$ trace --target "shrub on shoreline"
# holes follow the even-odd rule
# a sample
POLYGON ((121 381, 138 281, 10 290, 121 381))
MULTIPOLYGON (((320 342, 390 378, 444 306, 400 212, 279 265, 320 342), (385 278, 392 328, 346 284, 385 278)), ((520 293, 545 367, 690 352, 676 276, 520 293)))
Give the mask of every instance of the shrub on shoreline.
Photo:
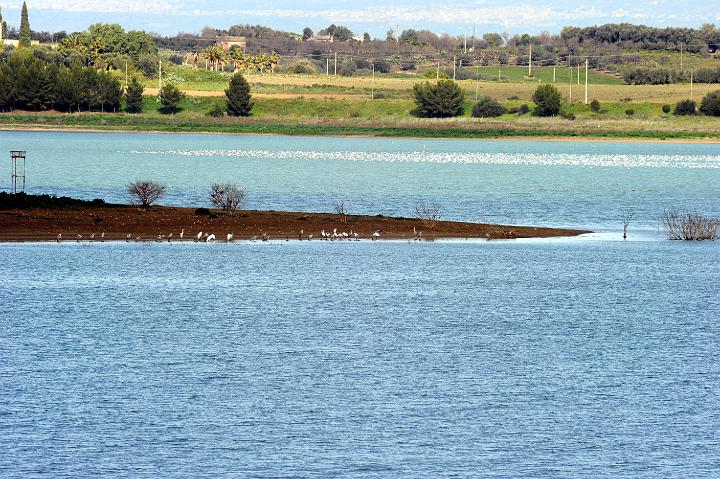
POLYGON ((412 112, 415 116, 426 118, 445 118, 459 116, 464 112, 464 93, 458 84, 451 80, 441 80, 434 84, 428 82, 416 83, 413 88, 414 99, 416 106, 412 112))
POLYGON ((492 98, 487 96, 483 96, 478 99, 478 102, 473 107, 472 112, 472 116, 476 118, 483 118, 498 117, 506 113, 507 109, 498 102, 492 98))
POLYGON ((545 117, 558 115, 560 113, 561 103, 561 94, 555 87, 549 84, 545 84, 538 87, 533 95, 533 100, 536 104, 535 113, 536 115, 545 117))
POLYGON ((708 93, 703 99, 699 109, 702 114, 709 116, 720 116, 720 90, 708 93))
POLYGON ((682 100, 677 103, 673 112, 674 115, 681 116, 695 115, 696 111, 696 103, 692 100, 688 99, 686 100, 682 100))

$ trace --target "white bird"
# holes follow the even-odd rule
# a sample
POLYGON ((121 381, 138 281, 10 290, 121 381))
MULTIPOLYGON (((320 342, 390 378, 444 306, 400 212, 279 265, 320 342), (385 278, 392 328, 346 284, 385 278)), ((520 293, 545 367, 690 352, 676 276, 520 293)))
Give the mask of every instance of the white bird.
POLYGON ((129 242, 131 238, 131 234, 127 234, 126 238, 126 242, 129 242))
POLYGON ((324 229, 323 229, 320 234, 321 238, 322 239, 326 239, 326 233, 324 229))
POLYGON ((82 236, 81 234, 77 234, 76 238, 78 243, 82 240, 82 236))
POLYGON ((251 242, 255 242, 257 240, 257 236, 255 235, 253 236, 252 236, 250 240, 251 242))
POLYGON ((381 234, 381 230, 376 230, 372 235, 372 239, 373 241, 379 238, 380 238, 381 234))
POLYGON ((171 239, 173 235, 174 234, 170 233, 167 238, 168 243, 172 242, 171 241, 171 239))
POLYGON ((103 232, 100 237, 102 242, 104 242, 105 237, 105 233, 103 232))
POLYGON ((313 237, 313 235, 311 234, 309 235, 308 236, 308 241, 311 241, 313 237))
POLYGON ((359 241, 359 237, 358 233, 354 232, 356 233, 353 233, 354 239, 357 241, 359 241))
POLYGON ((94 241, 95 235, 95 233, 92 233, 90 237, 90 242, 94 241))
POLYGON ((135 239, 136 242, 139 242, 141 240, 141 236, 137 236, 135 239))
POLYGON ((62 238, 62 234, 58 234, 57 236, 57 240, 55 240, 59 243, 60 243, 62 238))
POLYGON ((228 243, 233 241, 233 237, 234 237, 233 233, 229 233, 228 235, 227 233, 227 241, 228 243))
POLYGON ((198 242, 201 238, 203 234, 201 230, 196 236, 195 242, 198 242))
POLYGON ((267 233, 263 233, 262 236, 262 241, 269 241, 270 238, 268 234, 267 233))
POLYGON ((184 235, 184 229, 182 229, 180 234, 179 236, 181 241, 183 239, 184 235))
POLYGON ((206 237, 205 241, 209 243, 211 242, 215 242, 216 237, 215 236, 214 234, 211 234, 206 237))
POLYGON ((349 236, 347 232, 344 232, 340 235, 345 239, 347 239, 349 236))
POLYGON ((164 236, 159 234, 156 239, 157 242, 161 242, 164 237, 164 236))

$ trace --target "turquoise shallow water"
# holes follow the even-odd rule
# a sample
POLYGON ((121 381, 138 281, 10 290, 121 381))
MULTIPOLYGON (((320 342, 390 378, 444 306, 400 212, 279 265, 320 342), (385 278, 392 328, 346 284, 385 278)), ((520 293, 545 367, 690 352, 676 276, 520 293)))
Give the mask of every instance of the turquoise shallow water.
MULTIPOLYGON (((351 213, 410 216, 418 200, 431 199, 441 202, 447 219, 618 230, 625 210, 636 211, 635 227, 657 232, 659 213, 666 207, 682 207, 720 216, 720 151, 717 145, 642 143, 429 140, 208 135, 0 132, 0 146, 29 150, 28 190, 127 202, 123 186, 136 178, 151 178, 168 185, 167 204, 198 206, 207 205, 209 184, 218 181, 234 181, 248 188, 248 208, 331 212, 334 201, 344 199, 351 213)), ((0 187, 7 186, 10 176, 0 179, 0 187)))
POLYGON ((215 244, 175 243, 46 243, 0 244, 0 477, 677 477, 720 476, 720 243, 670 243, 657 234, 657 212, 668 204, 718 213, 718 156, 716 146, 594 143, 487 142, 258 137, 0 133, 1 148, 25 147, 30 151, 29 190, 123 200, 122 185, 132 178, 146 176, 167 182, 172 204, 202 203, 209 181, 231 179, 247 185, 253 207, 329 210, 333 199, 342 197, 359 212, 406 214, 418 196, 440 197, 450 217, 598 227, 603 233, 583 239, 492 242, 290 242, 215 244), (629 242, 618 241, 618 216, 629 206, 639 212, 629 242))

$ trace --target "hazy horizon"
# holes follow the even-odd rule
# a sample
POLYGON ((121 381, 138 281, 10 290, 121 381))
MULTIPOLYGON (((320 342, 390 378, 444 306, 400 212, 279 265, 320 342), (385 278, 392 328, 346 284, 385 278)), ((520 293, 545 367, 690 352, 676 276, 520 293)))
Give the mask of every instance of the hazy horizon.
MULTIPOLYGON (((205 25, 223 29, 235 24, 260 24, 276 29, 300 33, 305 26, 318 30, 332 23, 345 25, 358 34, 369 32, 372 37, 384 38, 390 28, 428 29, 438 33, 471 35, 475 21, 478 36, 485 32, 536 33, 547 31, 557 34, 565 25, 584 26, 608 23, 629 23, 655 26, 693 27, 720 21, 720 14, 709 2, 689 1, 681 13, 677 13, 677 4, 662 0, 636 2, 630 7, 623 1, 614 0, 577 5, 568 1, 528 1, 513 6, 497 0, 469 2, 455 4, 431 0, 421 7, 407 0, 399 0, 389 7, 378 1, 361 2, 357 0, 334 2, 326 0, 309 0, 301 10, 292 2, 285 0, 267 3, 256 1, 246 2, 241 6, 227 0, 212 2, 197 0, 40 0, 28 2, 31 26, 36 31, 80 31, 95 23, 119 23, 127 29, 139 29, 169 36, 182 31, 199 32, 205 25)), ((0 2, 3 18, 11 26, 18 27, 22 0, 10 2, 0 2)))

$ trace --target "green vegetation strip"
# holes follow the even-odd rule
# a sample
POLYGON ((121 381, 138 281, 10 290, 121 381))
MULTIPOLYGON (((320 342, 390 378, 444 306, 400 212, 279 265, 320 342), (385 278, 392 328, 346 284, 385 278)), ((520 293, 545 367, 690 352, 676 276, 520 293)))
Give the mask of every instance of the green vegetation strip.
POLYGON ((399 126, 351 124, 337 125, 325 123, 320 124, 284 123, 269 121, 241 123, 214 122, 210 119, 188 118, 164 118, 123 115, 27 115, 5 114, 0 117, 0 128, 11 129, 51 129, 150 132, 189 133, 266 134, 309 136, 365 136, 388 137, 457 138, 486 138, 523 137, 649 139, 720 139, 718 132, 689 131, 615 130, 567 129, 549 125, 541 129, 487 125, 467 126, 419 126, 415 125, 399 126))

